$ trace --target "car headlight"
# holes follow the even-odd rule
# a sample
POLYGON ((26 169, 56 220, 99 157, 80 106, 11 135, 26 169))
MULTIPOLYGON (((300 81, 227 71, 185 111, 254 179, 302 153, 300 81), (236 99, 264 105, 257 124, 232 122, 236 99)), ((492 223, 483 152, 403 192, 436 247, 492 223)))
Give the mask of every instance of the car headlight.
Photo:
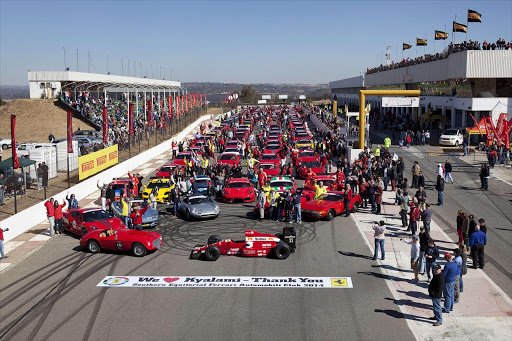
POLYGON ((152 219, 158 219, 159 215, 158 214, 154 214, 153 216, 152 214, 152 219))
POLYGON ((228 190, 224 190, 224 194, 227 194, 225 195, 229 194, 228 190))
POLYGON ((252 194, 253 192, 253 190, 251 190, 250 189, 249 194, 252 194))
POLYGON ((215 206, 214 209, 214 210, 216 214, 219 210, 219 206, 215 206))
POLYGON ((326 213, 326 211, 320 211, 319 214, 323 214, 322 215, 326 213))
POLYGON ((199 211, 195 208, 192 208, 191 212, 192 210, 192 214, 193 213, 197 214, 198 212, 199 211))

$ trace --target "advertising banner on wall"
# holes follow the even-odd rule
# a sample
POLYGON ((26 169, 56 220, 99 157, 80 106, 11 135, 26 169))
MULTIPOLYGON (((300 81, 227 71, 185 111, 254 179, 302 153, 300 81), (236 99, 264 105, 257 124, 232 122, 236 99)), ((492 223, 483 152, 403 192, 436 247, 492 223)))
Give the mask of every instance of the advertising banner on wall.
POLYGON ((118 145, 116 145, 79 157, 79 180, 81 181, 110 167, 118 163, 118 145))

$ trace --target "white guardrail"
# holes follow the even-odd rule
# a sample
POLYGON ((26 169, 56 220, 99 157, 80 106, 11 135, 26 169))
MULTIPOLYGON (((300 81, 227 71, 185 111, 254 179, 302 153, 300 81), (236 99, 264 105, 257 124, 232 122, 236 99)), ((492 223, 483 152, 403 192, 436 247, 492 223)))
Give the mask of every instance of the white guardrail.
MULTIPOLYGON (((66 196, 66 192, 73 193, 79 199, 84 198, 98 190, 97 185, 97 180, 101 183, 110 183, 114 177, 119 177, 148 162, 166 151, 171 149, 173 139, 177 141, 181 141, 199 124, 210 119, 211 115, 205 115, 198 119, 173 138, 166 141, 156 146, 102 172, 85 180, 74 186, 53 196, 59 200, 66 196)), ((0 222, 0 226, 4 229, 9 227, 9 231, 4 233, 4 242, 8 242, 35 226, 41 223, 47 222, 46 210, 44 206, 44 201, 43 201, 0 222)))

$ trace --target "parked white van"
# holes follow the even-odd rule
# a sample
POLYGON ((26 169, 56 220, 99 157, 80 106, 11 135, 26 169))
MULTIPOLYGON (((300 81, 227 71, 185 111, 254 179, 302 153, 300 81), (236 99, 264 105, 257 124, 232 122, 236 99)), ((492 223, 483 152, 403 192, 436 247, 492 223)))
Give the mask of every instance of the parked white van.
POLYGON ((56 144, 52 143, 23 143, 18 146, 17 150, 17 154, 18 156, 22 156, 29 155, 30 151, 36 149, 46 147, 50 147, 57 148, 56 144))
POLYGON ((455 146, 457 147, 462 145, 465 131, 465 128, 450 128, 443 131, 439 139, 439 145, 455 146))

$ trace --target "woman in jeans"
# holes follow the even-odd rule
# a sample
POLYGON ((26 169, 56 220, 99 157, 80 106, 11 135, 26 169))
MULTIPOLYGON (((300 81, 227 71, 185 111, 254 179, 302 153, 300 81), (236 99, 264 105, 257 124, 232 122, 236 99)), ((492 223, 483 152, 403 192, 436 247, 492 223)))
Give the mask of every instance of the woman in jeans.
POLYGON ((55 200, 54 203, 54 207, 55 227, 55 233, 58 234, 62 234, 64 229, 63 228, 63 218, 62 209, 67 205, 64 203, 60 205, 59 204, 57 200, 55 200))

